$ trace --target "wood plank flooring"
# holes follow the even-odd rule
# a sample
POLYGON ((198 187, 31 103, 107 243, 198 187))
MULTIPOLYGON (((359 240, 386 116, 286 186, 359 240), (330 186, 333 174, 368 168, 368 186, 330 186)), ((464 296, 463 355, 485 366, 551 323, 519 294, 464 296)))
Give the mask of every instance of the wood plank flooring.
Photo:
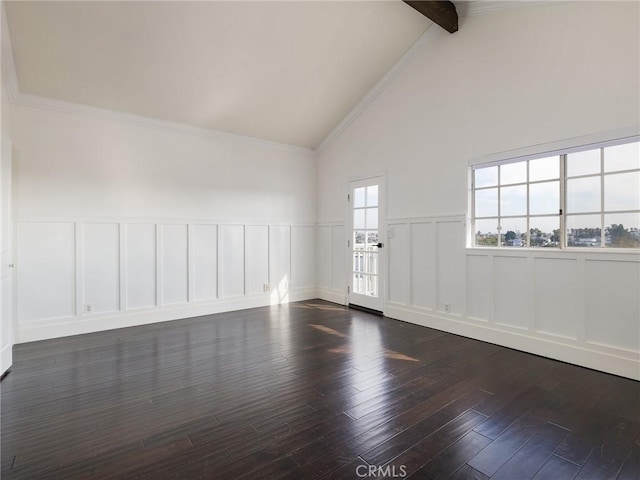
POLYGON ((308 301, 19 345, 15 346, 13 371, 0 383, 2 479, 102 480, 223 479, 346 479, 369 478, 537 480, 640 478, 640 383, 492 345, 318 301, 308 301))

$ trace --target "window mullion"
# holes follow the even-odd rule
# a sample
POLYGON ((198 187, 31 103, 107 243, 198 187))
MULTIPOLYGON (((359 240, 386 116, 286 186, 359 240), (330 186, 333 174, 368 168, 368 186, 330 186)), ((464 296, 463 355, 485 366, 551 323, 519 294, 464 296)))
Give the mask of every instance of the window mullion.
POLYGON ((604 177, 604 148, 601 148, 600 151, 601 156, 600 161, 600 166, 601 170, 600 174, 601 192, 601 227, 601 248, 605 248, 605 242, 606 240, 604 222, 604 213, 605 209, 604 200, 604 190, 605 186, 604 177))
POLYGON ((530 236, 531 227, 530 224, 530 184, 529 182, 530 178, 529 165, 530 163, 527 159, 526 164, 526 221, 525 244, 526 249, 531 247, 530 236))
POLYGON ((501 219, 501 166, 498 166, 498 206, 498 233, 497 246, 500 247, 502 246, 502 237, 501 230, 502 232, 501 219))
POLYGON ((560 155, 560 194, 559 217, 559 248, 564 249, 566 246, 566 184, 566 165, 567 155, 565 154, 560 155))
POLYGON ((475 169, 471 169, 471 222, 472 246, 478 246, 476 242, 476 226, 475 228, 476 223, 475 204, 475 194, 476 190, 475 185, 475 169))

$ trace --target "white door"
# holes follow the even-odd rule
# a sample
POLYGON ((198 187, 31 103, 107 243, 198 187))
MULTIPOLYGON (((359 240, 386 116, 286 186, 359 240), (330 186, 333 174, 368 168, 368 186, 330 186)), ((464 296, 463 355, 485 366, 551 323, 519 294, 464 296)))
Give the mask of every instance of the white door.
POLYGON ((383 312, 384 273, 383 215, 384 197, 384 177, 374 177, 350 182, 348 196, 350 215, 350 224, 348 244, 350 254, 348 271, 350 275, 349 288, 349 304, 360 306, 383 312))
POLYGON ((2 263, 0 267, 0 359, 0 376, 5 374, 12 364, 13 330, 12 307, 12 235, 11 212, 11 143, 7 138, 2 138, 0 177, 0 255, 2 263))

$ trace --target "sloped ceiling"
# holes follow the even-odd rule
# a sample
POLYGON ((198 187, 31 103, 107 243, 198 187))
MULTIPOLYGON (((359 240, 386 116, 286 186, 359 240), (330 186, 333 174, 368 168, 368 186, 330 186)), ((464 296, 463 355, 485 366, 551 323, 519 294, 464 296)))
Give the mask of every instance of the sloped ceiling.
POLYGON ((185 1, 157 2, 28 2, 6 2, 7 18, 20 91, 34 95, 314 149, 430 26, 431 22, 400 0, 339 2, 325 1, 193 2, 185 1))

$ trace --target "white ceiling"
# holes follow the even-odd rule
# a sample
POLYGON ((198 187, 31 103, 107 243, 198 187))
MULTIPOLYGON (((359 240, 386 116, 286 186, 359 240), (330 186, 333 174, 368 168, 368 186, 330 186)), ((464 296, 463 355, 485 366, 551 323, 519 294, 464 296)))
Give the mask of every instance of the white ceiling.
POLYGON ((206 2, 173 1, 169 2, 5 2, 20 92, 294 145, 315 148, 410 47, 432 23, 400 0, 343 2, 318 1, 206 2))

